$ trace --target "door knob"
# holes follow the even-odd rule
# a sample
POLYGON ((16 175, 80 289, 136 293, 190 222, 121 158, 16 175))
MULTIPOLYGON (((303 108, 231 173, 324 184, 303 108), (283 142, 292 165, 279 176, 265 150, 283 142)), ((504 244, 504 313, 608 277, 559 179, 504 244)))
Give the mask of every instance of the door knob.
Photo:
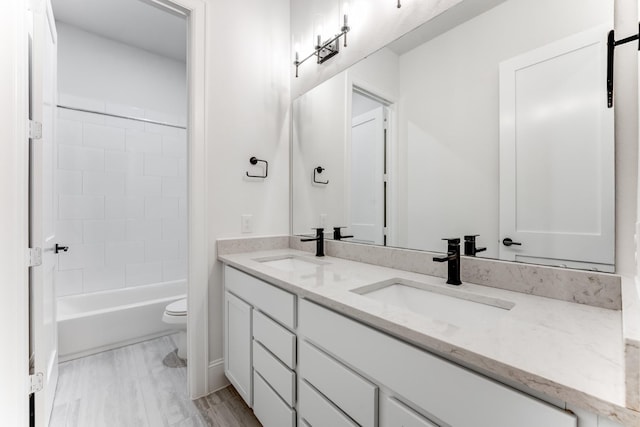
POLYGON ((56 242, 54 251, 57 255, 60 252, 67 252, 69 248, 68 246, 61 246, 57 243, 56 242))
POLYGON ((520 246, 523 244, 519 242, 515 242, 510 238, 506 238, 502 240, 503 245, 504 245, 508 247, 513 245, 520 246))

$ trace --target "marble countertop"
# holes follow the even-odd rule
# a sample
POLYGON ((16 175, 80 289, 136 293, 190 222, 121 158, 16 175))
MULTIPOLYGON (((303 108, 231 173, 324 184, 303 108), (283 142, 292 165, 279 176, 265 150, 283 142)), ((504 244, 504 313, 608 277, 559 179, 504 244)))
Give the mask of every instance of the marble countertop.
POLYGON ((509 383, 523 385, 552 399, 557 399, 628 425, 640 425, 640 413, 626 407, 625 345, 622 333, 622 311, 595 307, 467 283, 457 286, 445 285, 445 279, 332 257, 320 258, 324 264, 316 268, 287 271, 267 265, 256 260, 293 255, 315 261, 316 257, 306 252, 289 249, 278 249, 253 252, 219 255, 222 262, 300 296, 316 302, 461 364, 509 383), (413 281, 466 292, 487 298, 507 301, 516 304, 499 316, 469 320, 469 316, 462 316, 460 320, 443 321, 380 302, 351 291, 369 285, 395 279, 413 281))

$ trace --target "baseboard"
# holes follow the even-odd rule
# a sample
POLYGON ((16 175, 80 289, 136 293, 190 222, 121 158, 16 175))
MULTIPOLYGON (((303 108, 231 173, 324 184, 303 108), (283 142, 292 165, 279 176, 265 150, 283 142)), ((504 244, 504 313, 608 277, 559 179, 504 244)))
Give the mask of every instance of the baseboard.
POLYGON ((72 360, 96 354, 130 345, 169 335, 175 334, 177 330, 167 330, 151 334, 106 345, 92 348, 77 352, 65 354, 59 354, 58 358, 58 362, 61 363, 72 360))
POLYGON ((226 377, 224 373, 224 359, 219 359, 209 363, 208 369, 208 393, 212 393, 217 391, 228 386, 229 382, 226 377))

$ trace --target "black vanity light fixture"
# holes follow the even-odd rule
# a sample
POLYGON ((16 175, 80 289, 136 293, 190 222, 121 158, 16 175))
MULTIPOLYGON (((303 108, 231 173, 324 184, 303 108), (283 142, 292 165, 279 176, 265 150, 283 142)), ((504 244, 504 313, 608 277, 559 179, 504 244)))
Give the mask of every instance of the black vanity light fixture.
POLYGON ((341 28, 341 32, 333 37, 323 42, 321 33, 316 35, 316 44, 313 52, 300 61, 299 53, 296 48, 294 65, 296 70, 296 79, 298 76, 298 72, 299 66, 312 57, 316 57, 317 64, 322 64, 339 53, 340 47, 340 37, 343 37, 343 44, 346 49, 347 45, 347 34, 351 29, 348 23, 348 6, 346 1, 343 6, 343 24, 341 28))
POLYGON ((607 64, 607 103, 609 108, 613 107, 614 76, 614 55, 615 47, 624 44, 637 40, 638 40, 638 49, 640 52, 640 22, 638 28, 638 33, 620 40, 615 40, 614 30, 611 30, 608 35, 607 64))

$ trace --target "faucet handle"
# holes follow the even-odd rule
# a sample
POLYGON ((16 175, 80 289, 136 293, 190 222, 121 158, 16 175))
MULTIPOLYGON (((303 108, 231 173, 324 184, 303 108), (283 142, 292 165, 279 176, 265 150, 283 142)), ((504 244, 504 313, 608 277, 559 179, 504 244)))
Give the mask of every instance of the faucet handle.
POLYGON ((352 235, 342 235, 341 233, 341 229, 344 228, 348 228, 345 226, 335 226, 337 227, 333 227, 333 236, 334 240, 340 240, 343 238, 350 238, 355 237, 352 235))
POLYGON ((442 240, 447 241, 449 245, 450 245, 460 244, 460 238, 442 238, 442 240))

